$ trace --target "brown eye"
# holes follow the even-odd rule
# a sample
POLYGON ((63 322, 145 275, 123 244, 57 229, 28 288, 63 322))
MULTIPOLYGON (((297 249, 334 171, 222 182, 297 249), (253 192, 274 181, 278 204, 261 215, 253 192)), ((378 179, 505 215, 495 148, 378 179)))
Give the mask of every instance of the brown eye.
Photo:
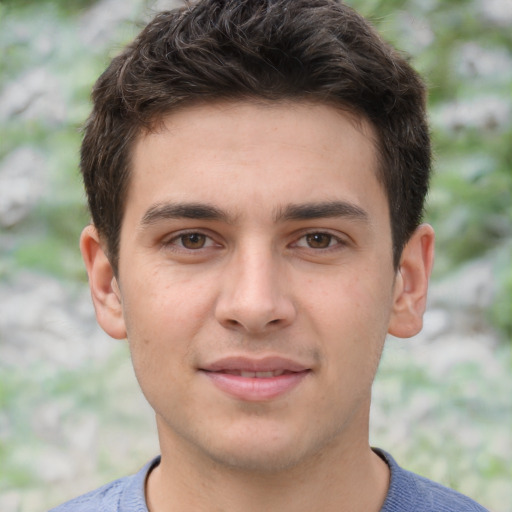
POLYGON ((322 249, 327 248, 330 246, 333 237, 331 235, 324 233, 312 233, 307 235, 306 236, 306 241, 309 247, 317 249, 322 249))
POLYGON ((180 236, 180 240, 183 247, 187 249, 200 249, 204 247, 206 242, 207 237, 200 233, 190 233, 180 236))

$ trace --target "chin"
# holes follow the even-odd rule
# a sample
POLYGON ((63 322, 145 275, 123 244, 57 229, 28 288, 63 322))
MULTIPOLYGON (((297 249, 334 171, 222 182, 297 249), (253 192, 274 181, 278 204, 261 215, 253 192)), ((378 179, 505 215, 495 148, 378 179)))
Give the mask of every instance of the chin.
POLYGON ((303 458, 301 453, 291 447, 284 448, 255 446, 253 447, 244 447, 244 449, 235 451, 232 447, 229 451, 210 452, 210 456, 213 462, 224 467, 228 467, 239 472, 245 472, 258 474, 274 474, 284 471, 288 471, 299 463, 303 458))
POLYGON ((229 467, 240 472, 249 472, 257 474, 273 474, 289 470, 297 466, 320 456, 328 443, 327 439, 308 438, 304 436, 304 432, 292 432, 269 428, 265 429, 262 425, 256 430, 234 432, 232 436, 224 437, 223 442, 208 446, 206 451, 213 462, 224 467, 229 467))

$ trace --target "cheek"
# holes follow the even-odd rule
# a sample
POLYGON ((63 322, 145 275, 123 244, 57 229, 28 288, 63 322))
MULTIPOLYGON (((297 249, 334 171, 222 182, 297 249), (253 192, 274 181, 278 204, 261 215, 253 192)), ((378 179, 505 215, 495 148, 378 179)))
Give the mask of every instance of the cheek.
POLYGON ((133 365, 139 381, 146 381, 146 376, 166 374, 166 379, 172 379, 178 373, 177 368, 190 368, 190 361, 193 357, 196 338, 212 316, 212 299, 214 295, 212 289, 206 285, 207 280, 194 278, 194 276, 177 276, 172 274, 169 268, 162 268, 145 275, 141 271, 140 278, 129 283, 129 288, 123 289, 123 310, 133 365))
POLYGON ((156 341, 163 337, 170 338, 182 331, 198 325, 199 321, 204 321, 205 313, 211 305, 212 292, 205 283, 206 280, 200 279, 196 276, 178 275, 169 268, 158 268, 145 277, 142 273, 141 279, 132 283, 130 290, 126 290, 123 296, 123 309, 129 332, 138 337, 143 332, 145 337, 156 341))
POLYGON ((345 380, 343 385, 350 387, 365 375, 371 380, 377 367, 387 331, 391 309, 391 288, 378 280, 369 278, 369 274, 363 276, 359 275, 346 276, 342 279, 331 279, 320 287, 322 292, 308 295, 308 302, 303 305, 306 317, 311 324, 321 344, 321 349, 329 366, 329 373, 333 378, 345 380))
POLYGON ((317 284, 315 288, 310 290, 305 297, 307 302, 303 306, 304 312, 312 312, 312 316, 321 319, 322 325, 331 330, 340 329, 344 331, 350 326, 358 326, 356 330, 372 330, 372 328, 379 330, 379 326, 387 324, 392 306, 392 288, 388 283, 384 283, 381 276, 362 272, 357 274, 336 276, 317 284))

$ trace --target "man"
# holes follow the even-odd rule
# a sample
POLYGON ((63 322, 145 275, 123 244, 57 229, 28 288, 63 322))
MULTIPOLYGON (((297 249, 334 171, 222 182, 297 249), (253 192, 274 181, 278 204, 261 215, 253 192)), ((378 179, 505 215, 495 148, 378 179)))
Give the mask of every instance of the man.
POLYGON ((82 232, 81 244, 98 321, 109 336, 128 339, 137 379, 156 415, 161 455, 132 477, 124 478, 55 509, 62 511, 351 511, 454 511, 485 510, 470 499, 399 468, 390 455, 368 445, 368 428, 371 388, 387 332, 405 338, 420 331, 435 243, 432 227, 420 223, 429 178, 430 152, 423 83, 414 71, 355 11, 333 0, 204 0, 175 11, 160 13, 100 77, 93 92, 94 107, 85 129, 81 165, 93 223, 82 232))

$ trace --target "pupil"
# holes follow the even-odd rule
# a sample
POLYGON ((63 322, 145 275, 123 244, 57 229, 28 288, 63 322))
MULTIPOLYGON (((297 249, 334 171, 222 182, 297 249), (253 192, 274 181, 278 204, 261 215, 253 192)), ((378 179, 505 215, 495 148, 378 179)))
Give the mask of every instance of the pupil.
POLYGON ((329 246, 331 240, 331 236, 326 234, 318 233, 307 235, 307 241, 310 246, 314 248, 325 248, 329 246))
POLYGON ((205 236, 198 233, 193 233, 191 234, 185 235, 182 240, 183 244, 186 248, 195 249, 203 247, 203 246, 205 242, 205 236))

